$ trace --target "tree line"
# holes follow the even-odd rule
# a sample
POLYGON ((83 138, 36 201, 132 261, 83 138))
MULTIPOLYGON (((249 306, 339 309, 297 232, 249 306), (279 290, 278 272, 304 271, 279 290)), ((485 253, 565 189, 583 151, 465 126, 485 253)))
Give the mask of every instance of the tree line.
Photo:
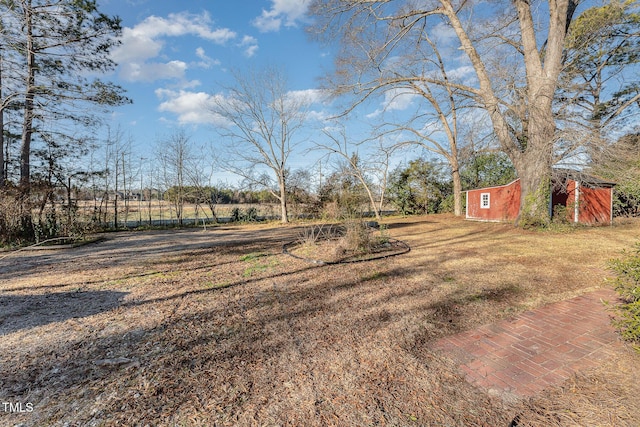
POLYGON ((383 94, 392 99, 412 97, 423 102, 410 118, 389 115, 379 123, 379 131, 396 135, 400 143, 418 145, 444 158, 449 163, 454 188, 456 213, 461 214, 461 181, 459 164, 473 118, 481 118, 485 134, 490 134, 495 146, 508 156, 520 179, 522 190, 518 225, 546 225, 550 220, 548 210, 549 185, 553 166, 563 160, 581 156, 594 158, 593 151, 608 149, 620 127, 636 132, 640 93, 637 76, 639 25, 638 3, 631 0, 612 0, 595 5, 573 0, 533 2, 526 0, 488 2, 441 0, 418 2, 404 1, 314 0, 311 6, 315 21, 310 31, 321 41, 338 44, 339 50, 335 63, 336 70, 328 78, 328 86, 333 93, 351 99, 345 115, 375 96, 383 94))
MULTIPOLYGON (((251 189, 223 183, 212 184, 208 181, 198 181, 196 177, 206 175, 194 161, 193 148, 182 133, 177 139, 182 145, 180 152, 183 171, 167 170, 167 163, 154 162, 160 167, 150 175, 145 175, 135 163, 127 163, 127 156, 117 156, 112 159, 116 164, 113 169, 69 178, 66 185, 53 186, 49 198, 49 208, 36 231, 39 240, 60 235, 73 235, 85 232, 125 227, 169 224, 184 225, 187 220, 193 224, 195 217, 207 222, 253 220, 272 215, 272 206, 279 205, 280 200, 267 189, 251 189), (155 182, 154 187, 143 186, 155 182)), ((418 158, 399 164, 390 171, 383 183, 360 169, 360 165, 355 154, 350 162, 338 161, 328 164, 326 171, 297 170, 285 172, 287 183, 287 197, 291 217, 337 220, 380 214, 382 210, 393 211, 405 215, 453 212, 452 188, 446 163, 433 159, 418 158)), ((504 184, 514 179, 514 171, 507 158, 499 153, 479 153, 462 166, 461 173, 465 189, 479 186, 504 184)), ((167 160, 171 157, 171 153, 164 151, 160 156, 167 160)))
POLYGON ((0 8, 0 192, 2 207, 0 223, 3 239, 14 240, 33 240, 35 236, 57 221, 55 212, 50 209, 56 186, 65 186, 74 173, 73 166, 86 152, 92 141, 92 133, 99 124, 101 115, 110 108, 130 102, 121 87, 93 76, 100 75, 113 70, 116 64, 110 59, 110 50, 119 43, 120 19, 100 13, 94 0, 59 1, 45 0, 1 0, 0 8))
POLYGON ((215 217, 215 197, 211 196, 212 181, 220 171, 240 176, 244 187, 263 192, 278 203, 280 220, 287 223, 292 207, 310 205, 368 206, 377 217, 390 200, 403 212, 431 212, 446 208, 461 216, 464 207, 463 190, 472 182, 482 184, 480 163, 497 164, 495 182, 513 174, 521 179, 520 226, 548 225, 548 208, 549 187, 553 165, 577 162, 585 170, 621 181, 617 209, 637 214, 638 134, 637 116, 640 105, 638 78, 640 14, 636 0, 610 0, 597 5, 572 0, 542 1, 542 9, 528 0, 501 0, 492 3, 454 0, 404 1, 312 0, 308 33, 318 41, 337 46, 334 69, 325 75, 322 89, 302 93, 291 90, 285 71, 276 67, 233 71, 234 83, 220 86, 207 109, 216 120, 214 150, 194 156, 187 136, 180 130, 160 141, 152 159, 137 159, 122 130, 109 130, 102 141, 94 137, 106 111, 130 102, 122 88, 97 77, 115 68, 109 52, 119 43, 120 19, 100 13, 95 0, 0 0, 0 231, 3 241, 32 240, 55 233, 70 232, 74 211, 74 193, 80 186, 92 189, 96 218, 102 222, 111 208, 118 222, 119 204, 127 204, 126 191, 133 188, 171 188, 169 200, 178 219, 187 200, 201 200, 215 217), (313 154, 334 168, 314 185, 308 169, 291 171, 292 156, 313 154), (321 119, 312 137, 303 133, 313 120, 312 104, 338 100, 341 107, 332 117, 321 119), (384 105, 366 116, 370 134, 357 136, 348 131, 351 119, 382 100, 384 105), (393 169, 391 160, 416 150, 430 154, 393 169), (412 114, 398 108, 399 104, 412 106, 412 114), (202 188, 210 188, 209 192, 194 196, 202 188))

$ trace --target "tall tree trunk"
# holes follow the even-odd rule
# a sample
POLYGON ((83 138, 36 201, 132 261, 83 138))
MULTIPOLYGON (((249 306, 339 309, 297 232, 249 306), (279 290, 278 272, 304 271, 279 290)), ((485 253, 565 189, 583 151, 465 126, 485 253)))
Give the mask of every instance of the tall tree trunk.
POLYGON ((525 152, 518 156, 514 166, 520 179, 521 190, 520 209, 519 214, 516 220, 516 225, 525 227, 534 226, 542 226, 547 225, 550 219, 549 205, 549 201, 551 186, 550 182, 552 163, 549 155, 545 155, 542 149, 535 149, 530 148, 525 152))
POLYGON ((452 173, 453 188, 454 204, 454 215, 458 216, 462 216, 462 184, 457 156, 451 161, 452 173))
POLYGON ((6 173, 5 159, 4 148, 4 102, 2 98, 2 82, 3 70, 2 55, 0 51, 0 189, 3 189, 5 187, 6 173))
POLYGON ((546 40, 542 49, 538 48, 538 39, 531 9, 531 3, 527 0, 515 0, 521 32, 521 38, 527 84, 526 91, 521 102, 525 102, 525 114, 519 117, 523 130, 520 135, 514 135, 505 116, 500 109, 500 102, 492 87, 491 78, 480 55, 459 18, 451 0, 440 0, 445 14, 448 18, 475 70, 479 80, 479 96, 492 122, 494 132, 504 150, 512 161, 520 178, 522 193, 518 225, 549 223, 550 217, 547 203, 550 182, 555 130, 555 122, 552 109, 552 104, 562 66, 562 58, 567 28, 572 18, 576 3, 574 0, 560 0, 549 3, 549 26, 546 40))
POLYGON ((25 194, 29 192, 30 180, 30 161, 33 119, 34 113, 35 83, 35 78, 36 66, 35 61, 33 29, 31 11, 31 0, 27 0, 24 5, 26 33, 27 76, 26 81, 26 93, 24 107, 24 114, 21 140, 20 159, 20 186, 25 194))
POLYGON ((524 131, 521 137, 525 139, 521 143, 521 152, 517 155, 514 163, 520 179, 522 193, 520 205, 520 211, 516 224, 525 226, 532 225, 545 225, 551 220, 548 205, 550 189, 551 169, 553 165, 553 151, 556 128, 552 107, 552 103, 558 83, 558 78, 562 68, 562 60, 567 27, 571 19, 573 0, 563 0, 550 3, 548 37, 542 49, 538 47, 530 3, 525 0, 516 0, 522 38, 527 85, 528 117, 523 120, 524 131))
POLYGON ((281 213, 281 223, 285 224, 289 222, 288 217, 288 212, 286 192, 286 186, 285 182, 284 169, 281 169, 279 173, 279 186, 281 213))
POLYGON ((526 141, 526 149, 511 158, 520 180, 521 190, 520 210, 515 224, 519 226, 544 226, 548 224, 551 217, 549 209, 549 200, 551 188, 551 175, 553 163, 553 150, 555 130, 555 122, 551 114, 542 113, 536 106, 532 104, 531 115, 528 124, 528 130, 525 135, 526 141))
POLYGON ((371 190, 368 185, 367 185, 363 183, 366 192, 370 202, 371 208, 373 209, 375 217, 378 222, 382 221, 381 213, 376 203, 376 201, 371 190))
POLYGON ((114 202, 114 229, 117 230, 118 228, 118 198, 119 180, 118 182, 119 170, 118 164, 119 162, 119 157, 116 152, 115 159, 115 171, 114 202))

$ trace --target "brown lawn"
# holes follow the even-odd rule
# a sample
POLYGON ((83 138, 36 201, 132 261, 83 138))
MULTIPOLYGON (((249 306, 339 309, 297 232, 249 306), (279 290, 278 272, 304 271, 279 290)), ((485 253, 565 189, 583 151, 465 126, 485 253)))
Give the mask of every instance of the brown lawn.
POLYGON ((469 385, 448 359, 430 352, 430 344, 437 338, 499 320, 547 303, 558 301, 604 286, 607 261, 640 240, 639 222, 628 222, 611 227, 581 228, 564 232, 523 231, 504 224, 468 222, 449 216, 388 219, 389 235, 410 245, 410 253, 361 263, 316 265, 281 253, 283 244, 297 238, 304 226, 264 225, 193 230, 111 234, 104 241, 73 249, 18 252, 0 259, 0 406, 0 425, 45 426, 229 425, 354 426, 377 425, 506 426, 519 414, 519 426, 574 425, 631 426, 640 424, 640 374, 637 368, 640 356, 625 350, 595 370, 582 373, 530 400, 509 403, 469 385))

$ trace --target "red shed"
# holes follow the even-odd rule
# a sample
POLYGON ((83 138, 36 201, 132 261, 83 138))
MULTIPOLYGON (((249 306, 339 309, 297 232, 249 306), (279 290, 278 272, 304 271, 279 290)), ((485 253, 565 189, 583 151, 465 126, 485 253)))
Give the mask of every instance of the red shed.
MULTIPOLYGON (((552 181, 552 195, 550 203, 550 214, 560 214, 567 215, 567 219, 572 222, 587 224, 611 224, 613 219, 613 187, 615 183, 607 181, 575 171, 567 170, 554 170, 554 175, 552 181)), ((466 191, 466 219, 489 221, 513 221, 517 218, 519 211, 521 189, 519 179, 505 185, 471 190, 466 191)))

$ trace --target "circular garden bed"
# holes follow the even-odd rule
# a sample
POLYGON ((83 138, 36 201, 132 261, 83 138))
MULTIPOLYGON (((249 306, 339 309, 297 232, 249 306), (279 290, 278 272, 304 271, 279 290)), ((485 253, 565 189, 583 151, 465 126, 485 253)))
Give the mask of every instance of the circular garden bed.
POLYGON ((297 240, 287 243, 283 247, 283 252, 293 257, 317 264, 331 264, 360 262, 400 255, 410 251, 410 247, 404 242, 390 237, 387 228, 374 222, 358 222, 354 221, 339 225, 327 224, 308 227, 303 230, 297 240))

